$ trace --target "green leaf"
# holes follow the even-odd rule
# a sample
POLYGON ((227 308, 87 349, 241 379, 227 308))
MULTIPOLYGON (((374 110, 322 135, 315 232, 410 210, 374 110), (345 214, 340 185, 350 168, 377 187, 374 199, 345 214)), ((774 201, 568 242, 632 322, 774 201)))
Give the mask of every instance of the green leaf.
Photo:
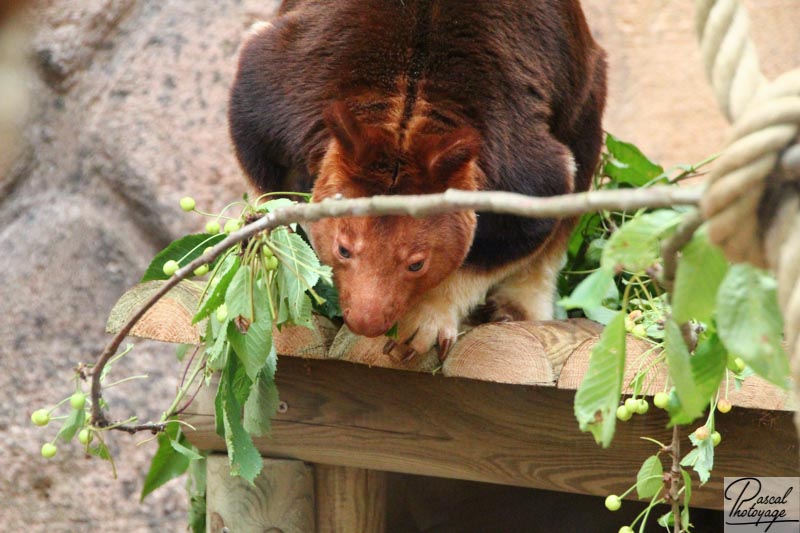
POLYGON ((721 250, 709 242, 706 232, 697 232, 689 243, 684 247, 678 264, 672 298, 673 315, 677 322, 683 323, 693 319, 700 322, 709 323, 716 306, 717 291, 728 269, 728 264, 721 250))
POLYGON ((69 442, 84 425, 85 419, 85 413, 84 409, 75 410, 73 409, 65 420, 57 435, 57 438, 61 438, 64 442, 69 442))
MULTIPOLYGON (((253 314, 256 307, 255 302, 266 302, 266 300, 259 300, 254 297, 254 293, 257 289, 252 268, 248 265, 242 265, 236 271, 226 290, 224 299, 228 312, 228 318, 232 320, 240 316, 245 318, 250 321, 254 319, 253 314)), ((266 292, 264 289, 263 295, 266 299, 266 292)))
POLYGON ((228 367, 223 371, 220 381, 222 415, 228 454, 231 470, 231 474, 240 476, 252 484, 255 478, 260 472, 263 466, 261 455, 255 447, 249 434, 245 429, 242 422, 242 406, 236 398, 234 380, 236 368, 236 360, 230 357, 228 367))
POLYGON ((618 311, 601 305, 600 307, 585 309, 583 311, 587 318, 603 325, 608 325, 615 316, 618 311))
POLYGON ((313 327, 311 320, 311 302, 306 294, 306 290, 315 286, 320 279, 324 280, 327 284, 332 284, 332 271, 329 266, 321 265, 312 248, 296 233, 289 232, 286 227, 278 227, 271 234, 271 239, 275 247, 275 254, 280 261, 277 276, 277 281, 282 301, 286 301, 289 320, 298 325, 313 327))
MULTIPOLYGON (((227 337, 227 326, 220 328, 216 337, 211 345, 206 347, 206 352, 208 356, 206 364, 209 369, 213 371, 218 371, 225 367, 227 361, 227 357, 229 345, 227 337)), ((212 322, 217 319, 212 318, 212 322)))
POLYGON ((221 267, 219 272, 215 275, 216 285, 210 289, 193 319, 192 323, 196 323, 208 316, 221 305, 225 302, 226 292, 232 280, 239 270, 241 261, 238 255, 229 255, 221 267))
POLYGON ((277 355, 273 347, 266 363, 259 374, 251 389, 244 407, 244 428, 252 435, 259 436, 268 435, 271 428, 271 418, 276 413, 279 403, 278 391, 274 381, 275 369, 277 361, 277 355))
POLYGON ((731 267, 721 285, 717 295, 717 331, 723 343, 734 357, 741 357, 757 374, 779 386, 788 388, 789 365, 787 356, 781 344, 783 327, 782 318, 777 301, 775 280, 765 272, 747 264, 738 264, 731 267))
POLYGON ((629 221, 612 234, 604 248, 601 263, 602 267, 611 271, 615 271, 621 266, 632 272, 641 272, 646 270, 660 259, 661 251, 660 240, 675 229, 681 221, 682 213, 672 210, 661 210, 638 216, 629 221))
POLYGON ((626 333, 624 323, 625 313, 620 311, 604 330, 597 345, 594 347, 586 374, 576 394, 574 406, 575 415, 582 431, 591 431, 596 441, 604 447, 608 447, 614 435, 616 418, 615 414, 621 392, 625 364, 626 346, 626 333))
POLYGON ((339 297, 337 288, 323 280, 319 280, 314 287, 314 291, 326 301, 319 303, 314 299, 311 301, 314 311, 319 314, 331 319, 342 317, 342 312, 339 303, 339 297))
POLYGON ((618 295, 618 291, 614 282, 614 275, 612 271, 607 269, 599 269, 588 276, 577 286, 570 296, 561 299, 558 303, 567 310, 579 308, 584 309, 592 309, 601 307, 603 302, 608 296, 610 292, 618 295))
MULTIPOLYGON (((226 391, 222 386, 218 384, 217 392, 216 392, 214 404, 215 412, 215 433, 224 439, 226 436, 224 421, 223 399, 226 391)), ((226 372, 223 369, 221 376, 226 372)))
POLYGON ((711 332, 708 337, 699 342, 694 354, 690 359, 692 374, 699 395, 708 401, 717 391, 720 383, 724 377, 728 355, 727 351, 715 332, 711 332))
POLYGON ((278 209, 291 206, 295 204, 296 202, 287 198, 277 198, 264 202, 255 207, 257 212, 272 212, 278 209))
POLYGON ((714 462, 714 448, 711 439, 699 440, 692 433, 689 438, 695 447, 681 460, 681 466, 688 466, 693 468, 697 473, 701 482, 701 485, 706 483, 710 477, 710 473, 713 468, 714 462))
POLYGON ((636 489, 639 499, 651 498, 663 488, 663 466, 658 456, 654 455, 647 458, 642 465, 637 475, 636 489))
POLYGON ((695 382, 689 351, 684 341, 678 324, 671 318, 665 322, 664 339, 664 346, 670 377, 674 385, 676 394, 679 401, 679 409, 673 410, 671 404, 669 412, 672 424, 683 424, 688 423, 701 415, 709 401, 709 396, 704 396, 695 382))
POLYGON ((673 511, 669 511, 658 518, 657 523, 661 526, 671 531, 674 524, 673 511))
POLYGON ((223 234, 211 235, 206 233, 189 235, 174 241, 156 255, 146 270, 141 280, 143 282, 154 280, 165 280, 170 278, 163 271, 164 263, 169 260, 173 260, 178 261, 181 267, 184 266, 202 254, 207 247, 215 245, 224 239, 227 236, 223 234))
MULTIPOLYGON (((603 230, 601 222, 602 218, 596 213, 587 213, 581 217, 576 227, 572 233, 568 245, 568 253, 570 258, 578 260, 581 259, 579 256, 581 250, 584 246, 585 241, 591 241, 596 235, 601 234, 603 230)), ((575 269, 581 265, 573 265, 573 269, 575 269)))
POLYGON ((205 518, 207 509, 206 502, 206 464, 204 460, 202 461, 191 461, 188 472, 187 489, 190 499, 188 513, 188 519, 189 529, 194 533, 206 533, 206 520, 205 518))
POLYGON ((648 184, 656 178, 663 175, 663 179, 657 181, 667 181, 663 168, 649 160, 635 145, 622 141, 610 134, 606 134, 606 146, 611 156, 606 162, 603 168, 603 174, 620 183, 624 183, 638 187, 648 184))
POLYGON ((188 469, 190 459, 174 449, 171 442, 179 438, 179 426, 175 423, 166 425, 166 430, 157 436, 158 448, 151 462, 150 468, 146 476, 140 497, 140 501, 156 489, 169 481, 182 475, 188 469))
POLYGON ((96 444, 88 446, 87 451, 92 455, 100 459, 112 462, 112 458, 110 453, 106 445, 101 441, 96 444))
MULTIPOLYGON (((227 330, 228 341, 244 367, 251 381, 255 381, 259 372, 264 366, 273 347, 272 330, 272 321, 267 308, 261 307, 256 320, 250 323, 245 333, 241 332, 234 321, 229 322, 227 330)), ((264 299, 259 299, 260 303, 266 302, 266 291, 264 291, 264 299)), ((260 291, 256 291, 257 296, 260 291)))
MULTIPOLYGON (((187 458, 191 460, 200 460, 204 457, 198 453, 194 447, 188 447, 183 444, 177 440, 171 440, 170 444, 174 450, 187 458)), ((186 441, 181 433, 181 441, 186 441)))
POLYGON ((687 508, 691 503, 692 489, 692 484, 690 474, 685 469, 681 469, 681 473, 682 475, 685 488, 684 493, 684 504, 687 508))

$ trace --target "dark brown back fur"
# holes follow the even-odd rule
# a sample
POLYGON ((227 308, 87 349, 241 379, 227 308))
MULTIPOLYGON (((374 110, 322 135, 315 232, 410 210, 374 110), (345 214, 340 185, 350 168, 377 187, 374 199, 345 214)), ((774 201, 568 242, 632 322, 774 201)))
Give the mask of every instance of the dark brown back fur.
MULTIPOLYGON (((377 177, 364 194, 437 192, 443 184, 432 180, 405 181, 403 187, 386 181, 386 173, 396 173, 392 159, 422 158, 439 139, 457 132, 475 132, 480 178, 474 188, 511 191, 541 197, 588 189, 603 137, 600 123, 605 97, 605 65, 603 51, 593 42, 577 0, 518 1, 514 0, 296 0, 284 3, 272 29, 250 40, 243 49, 230 104, 231 131, 238 157, 254 184, 262 190, 311 190, 332 136, 325 119, 334 103, 344 106, 359 123, 385 133, 390 151, 379 157, 372 155, 377 177), (566 159, 574 155, 578 173, 571 177, 566 159)), ((466 263, 490 269, 533 252, 552 230, 553 222, 482 213, 466 263)))

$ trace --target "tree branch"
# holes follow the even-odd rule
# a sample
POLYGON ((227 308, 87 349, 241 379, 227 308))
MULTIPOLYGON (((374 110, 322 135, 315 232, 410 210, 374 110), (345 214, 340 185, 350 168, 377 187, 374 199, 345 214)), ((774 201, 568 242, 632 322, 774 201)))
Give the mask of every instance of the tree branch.
POLYGON ((683 528, 681 523, 680 504, 680 492, 682 480, 680 465, 680 438, 679 425, 675 424, 673 428, 673 435, 670 447, 670 451, 672 458, 672 463, 670 471, 670 484, 669 493, 673 515, 674 524, 673 533, 680 533, 683 528))
POLYGON ((641 189, 603 190, 548 197, 533 197, 509 192, 449 190, 441 194, 380 196, 351 199, 330 199, 314 204, 296 204, 267 214, 230 235, 201 256, 179 269, 120 329, 101 353, 92 371, 91 395, 92 405, 92 424, 98 427, 111 427, 128 431, 132 429, 154 430, 153 424, 134 427, 113 425, 107 420, 100 406, 101 392, 100 377, 105 366, 135 325, 154 304, 201 265, 210 263, 230 247, 262 231, 295 222, 311 222, 326 218, 361 216, 406 215, 421 217, 457 211, 492 212, 534 218, 567 218, 599 210, 628 211, 644 208, 664 208, 679 205, 698 205, 702 192, 701 188, 658 186, 641 189))

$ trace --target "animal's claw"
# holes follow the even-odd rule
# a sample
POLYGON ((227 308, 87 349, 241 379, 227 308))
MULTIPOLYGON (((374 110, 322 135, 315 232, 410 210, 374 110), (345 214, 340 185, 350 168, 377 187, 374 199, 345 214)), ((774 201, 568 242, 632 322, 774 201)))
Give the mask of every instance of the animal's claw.
POLYGON ((396 341, 392 339, 388 339, 383 348, 383 353, 386 355, 390 355, 392 351, 397 345, 396 341))
POLYGON ((437 352, 440 362, 444 362, 452 346, 453 342, 451 338, 443 338, 445 339, 440 339, 437 345, 437 352))
POLYGON ((408 348, 403 354, 403 356, 401 360, 403 363, 408 363, 416 357, 417 353, 413 348, 408 348))

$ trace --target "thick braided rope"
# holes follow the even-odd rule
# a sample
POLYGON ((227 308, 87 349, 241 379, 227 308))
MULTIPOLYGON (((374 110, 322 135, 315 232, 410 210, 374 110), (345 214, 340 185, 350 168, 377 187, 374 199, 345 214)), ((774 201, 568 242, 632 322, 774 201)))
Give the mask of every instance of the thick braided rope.
MULTIPOLYGON (((792 354, 795 382, 800 388, 800 194, 800 144, 788 149, 782 159, 783 169, 776 172, 776 165, 783 150, 796 141, 800 127, 800 68, 789 72, 770 83, 762 74, 755 48, 749 37, 749 19, 739 0, 696 0, 696 26, 705 67, 720 106, 733 125, 727 147, 715 164, 701 206, 704 216, 708 220, 711 239, 722 247, 730 259, 769 267, 775 271, 778 279, 779 302, 784 314, 787 343, 792 354), (780 179, 796 181, 799 186, 773 207, 777 213, 766 231, 759 227, 759 203, 770 175, 780 179)), ((800 412, 796 421, 800 429, 800 412)))

